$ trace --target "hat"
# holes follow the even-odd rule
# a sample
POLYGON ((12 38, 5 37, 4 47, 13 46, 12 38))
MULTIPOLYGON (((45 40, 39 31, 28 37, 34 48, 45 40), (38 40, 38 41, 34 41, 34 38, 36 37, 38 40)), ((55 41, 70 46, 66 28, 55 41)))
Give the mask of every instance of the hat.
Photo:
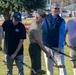
POLYGON ((13 16, 16 22, 17 21, 21 21, 21 13, 18 12, 14 12, 13 16))
POLYGON ((44 10, 40 9, 38 9, 37 12, 41 17, 45 18, 46 16, 46 14, 44 10))

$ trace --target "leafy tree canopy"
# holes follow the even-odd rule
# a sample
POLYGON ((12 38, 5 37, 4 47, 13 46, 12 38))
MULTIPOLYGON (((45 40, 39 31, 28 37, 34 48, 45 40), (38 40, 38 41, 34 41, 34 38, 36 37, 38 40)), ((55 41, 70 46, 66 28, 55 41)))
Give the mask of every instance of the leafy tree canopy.
POLYGON ((45 0, 0 0, 0 14, 3 14, 5 18, 6 19, 10 18, 11 13, 14 11, 24 11, 25 10, 30 11, 35 10, 39 8, 44 8, 45 6, 45 0))

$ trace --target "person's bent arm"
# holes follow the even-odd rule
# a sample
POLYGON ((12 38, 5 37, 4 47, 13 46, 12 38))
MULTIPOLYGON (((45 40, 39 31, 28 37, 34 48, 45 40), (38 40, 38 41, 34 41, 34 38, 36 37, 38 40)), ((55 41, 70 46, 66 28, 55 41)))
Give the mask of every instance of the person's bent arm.
POLYGON ((22 45, 24 41, 24 39, 20 39, 20 41, 15 52, 11 55, 11 58, 14 59, 22 46, 22 45))
POLYGON ((20 39, 19 43, 15 51, 11 56, 11 58, 15 59, 13 58, 15 58, 17 54, 20 50, 23 44, 24 40, 25 38, 26 40, 26 29, 23 24, 22 27, 21 32, 20 39))
POLYGON ((47 57, 51 58, 49 57, 51 56, 45 48, 42 42, 40 41, 42 40, 37 40, 37 42, 41 49, 46 53, 47 57))
POLYGON ((65 31, 65 22, 63 21, 60 26, 59 31, 59 48, 62 48, 64 43, 64 39, 65 31))
POLYGON ((50 57, 50 55, 46 49, 45 48, 42 42, 40 34, 38 30, 32 30, 31 33, 33 36, 33 37, 42 50, 46 53, 47 57, 50 57))

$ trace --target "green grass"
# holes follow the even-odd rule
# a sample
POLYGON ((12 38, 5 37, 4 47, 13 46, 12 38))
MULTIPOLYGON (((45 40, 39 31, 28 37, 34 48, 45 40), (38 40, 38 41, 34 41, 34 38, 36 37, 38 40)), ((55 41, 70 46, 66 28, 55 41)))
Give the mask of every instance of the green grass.
MULTIPOLYGON (((31 66, 30 59, 28 51, 28 47, 29 43, 28 38, 24 41, 24 62, 30 66, 30 64, 31 66)), ((4 55, 1 51, 0 53, 0 75, 5 75, 6 73, 6 66, 3 61, 2 63, 2 60, 4 60, 4 55)), ((67 72, 67 75, 73 75, 72 66, 71 62, 69 58, 65 57, 65 64, 67 72)), ((25 66, 24 67, 24 73, 25 75, 29 75, 30 73, 30 69, 25 66)), ((46 70, 44 59, 43 52, 42 53, 42 69, 45 70, 46 70)), ((17 69, 15 65, 13 68, 13 75, 17 75, 17 69)), ((58 69, 54 67, 54 75, 58 75, 58 69)), ((65 47, 65 53, 69 55, 69 48, 65 47)), ((28 23, 29 23, 29 19, 27 22, 28 23)), ((26 22, 25 20, 22 22, 26 22)), ((66 18, 66 20, 67 20, 67 19, 66 18)), ((30 20, 30 22, 31 22, 31 21, 30 20)), ((1 23, 1 22, 0 21, 0 23, 1 23)), ((3 45, 2 46, 3 48, 3 45)), ((51 64, 51 63, 50 62, 50 64, 51 64)), ((46 75, 46 74, 45 73, 45 75, 46 75)))
MULTIPOLYGON (((23 19, 22 22, 24 24, 31 24, 32 22, 35 18, 26 18, 28 19, 23 19)), ((5 20, 0 20, 0 26, 4 21, 5 20)))
MULTIPOLYGON (((29 54, 28 51, 28 47, 29 43, 28 38, 24 41, 24 62, 30 66, 31 65, 30 60, 29 54)), ((67 72, 68 75, 73 75, 72 69, 72 65, 69 58, 65 57, 65 64, 67 72)), ((0 61, 0 69, 1 67, 0 71, 0 75, 5 75, 6 73, 6 64, 5 66, 4 62, 0 61)), ((24 67, 24 71, 25 75, 29 75, 30 71, 30 69, 25 66, 24 67)), ((42 51, 42 69, 45 70, 47 69, 45 69, 45 65, 43 53, 42 51)), ((17 75, 17 69, 15 65, 13 68, 13 75, 17 75)), ((4 60, 4 55, 1 51, 0 54, 0 60, 4 60)), ((55 75, 58 75, 58 69, 54 67, 54 71, 55 75)), ((69 54, 69 48, 65 47, 65 53, 68 54, 69 54)), ((3 45, 2 44, 2 46, 3 46, 3 45)), ((50 64, 51 64, 51 63, 50 62, 50 64)), ((46 75, 46 74, 45 73, 45 75, 46 75)))

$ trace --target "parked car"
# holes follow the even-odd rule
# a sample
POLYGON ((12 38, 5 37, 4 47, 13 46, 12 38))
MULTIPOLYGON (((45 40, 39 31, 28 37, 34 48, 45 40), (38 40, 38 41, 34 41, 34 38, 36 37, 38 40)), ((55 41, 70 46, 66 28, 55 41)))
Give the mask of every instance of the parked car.
POLYGON ((61 13, 62 18, 63 17, 66 17, 67 13, 66 9, 65 11, 64 9, 61 13))
POLYGON ((26 15, 23 11, 21 14, 21 18, 24 19, 26 19, 26 15))
POLYGON ((35 17, 31 14, 27 14, 26 17, 26 18, 30 18, 35 17))

